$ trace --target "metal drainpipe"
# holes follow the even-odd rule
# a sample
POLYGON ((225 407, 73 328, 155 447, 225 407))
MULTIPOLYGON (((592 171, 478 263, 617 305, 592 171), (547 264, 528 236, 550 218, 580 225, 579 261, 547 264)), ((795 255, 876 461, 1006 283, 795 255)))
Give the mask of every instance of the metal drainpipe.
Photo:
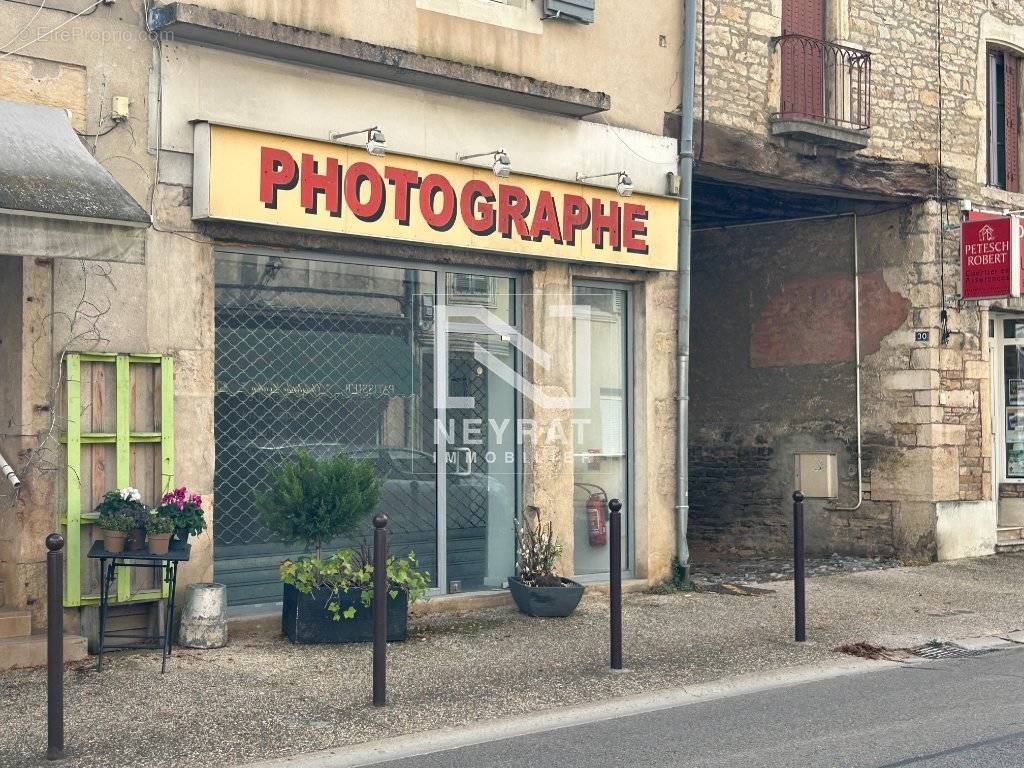
POLYGON ((680 115, 680 149, 678 166, 680 203, 679 214, 677 329, 677 393, 678 422, 676 510, 676 558, 685 578, 689 577, 690 558, 687 537, 689 503, 688 492, 689 468, 688 464, 690 320, 691 246, 692 222, 692 193, 694 160, 693 141, 693 122, 696 45, 696 0, 683 0, 683 40, 681 72, 682 92, 680 115))
POLYGON ((861 362, 861 340, 859 272, 858 222, 857 214, 853 213, 852 217, 853 225, 853 255, 855 314, 855 345, 856 409, 857 448, 858 494, 857 503, 852 507, 836 506, 828 506, 829 511, 843 511, 850 512, 858 510, 862 506, 863 500, 862 432, 861 362))

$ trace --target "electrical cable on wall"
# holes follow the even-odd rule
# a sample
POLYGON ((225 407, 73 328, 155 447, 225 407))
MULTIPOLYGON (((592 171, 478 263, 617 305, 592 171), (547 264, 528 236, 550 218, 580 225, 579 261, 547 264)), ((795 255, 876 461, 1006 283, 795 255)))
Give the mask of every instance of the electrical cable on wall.
POLYGON ((58 30, 66 26, 76 19, 91 15, 99 6, 103 4, 103 0, 97 0, 93 4, 84 8, 73 16, 63 21, 59 24, 51 29, 47 30, 26 43, 15 48, 9 51, 4 51, 0 52, 0 60, 4 59, 26 49, 31 45, 37 43, 45 37, 48 37, 58 30))
POLYGON ((944 198, 942 186, 943 152, 943 77, 942 54, 942 0, 936 0, 936 50, 937 72, 937 153, 935 176, 935 193, 936 201, 939 206, 939 223, 938 256, 940 271, 940 345, 946 345, 952 333, 949 329, 949 315, 947 305, 945 275, 945 229, 948 222, 948 208, 944 198))
POLYGON ((39 16, 46 4, 46 0, 42 0, 35 13, 29 21, 17 31, 11 39, 0 48, 5 48, 15 43, 19 38, 35 21, 39 16))

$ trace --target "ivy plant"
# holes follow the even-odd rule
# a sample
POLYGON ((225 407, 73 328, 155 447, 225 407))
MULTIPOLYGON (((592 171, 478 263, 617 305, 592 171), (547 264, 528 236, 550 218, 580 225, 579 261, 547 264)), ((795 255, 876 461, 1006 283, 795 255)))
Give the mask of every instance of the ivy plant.
MULTIPOLYGON (((280 570, 282 581, 307 594, 324 587, 330 590, 324 606, 335 621, 354 618, 357 609, 353 606, 342 609, 340 602, 341 595, 351 592, 358 592, 361 604, 368 608, 373 602, 374 567, 368 550, 364 548, 358 552, 351 549, 343 549, 324 560, 308 556, 282 562, 280 570)), ((427 572, 418 570, 414 551, 405 557, 389 557, 386 564, 389 596, 393 600, 402 592, 407 592, 410 604, 421 598, 428 588, 430 578, 427 572)))

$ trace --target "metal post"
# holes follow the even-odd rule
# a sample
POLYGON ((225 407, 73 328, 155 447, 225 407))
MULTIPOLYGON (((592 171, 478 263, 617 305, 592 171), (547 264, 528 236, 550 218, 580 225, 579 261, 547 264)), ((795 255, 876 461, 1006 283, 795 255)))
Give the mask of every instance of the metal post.
POLYGON ((47 687, 47 760, 58 760, 64 757, 64 717, 63 694, 64 672, 63 634, 63 556, 64 538, 59 534, 53 533, 46 537, 47 559, 47 687))
POLYGON ((610 556, 610 645, 611 669, 618 670, 623 669, 622 652, 622 604, 621 581, 621 517, 622 503, 618 498, 609 500, 610 520, 609 528, 610 544, 609 548, 610 556))
POLYGON ((374 517, 374 578, 373 601, 373 705, 381 708, 386 705, 386 676, 388 585, 386 568, 387 556, 386 526, 388 521, 387 516, 381 513, 374 517))
POLYGON ((804 495, 798 490, 793 493, 794 582, 795 624, 795 641, 800 642, 806 641, 805 596, 804 508, 804 495))

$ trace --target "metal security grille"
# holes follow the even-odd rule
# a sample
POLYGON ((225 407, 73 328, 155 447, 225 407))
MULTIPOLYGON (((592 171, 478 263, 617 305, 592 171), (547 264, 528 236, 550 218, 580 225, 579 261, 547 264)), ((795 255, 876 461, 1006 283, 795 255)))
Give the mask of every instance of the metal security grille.
MULTIPOLYGON (((423 567, 436 575, 436 467, 433 454, 433 358, 431 316, 434 274, 427 272, 245 254, 219 254, 217 264, 216 306, 215 415, 216 455, 214 536, 217 579, 227 583, 232 603, 280 600, 279 561, 300 554, 296 547, 281 544, 257 521, 253 495, 268 489, 269 472, 302 448, 318 459, 340 453, 371 461, 383 479, 380 509, 390 517, 391 551, 402 554, 414 549, 423 567)), ((357 547, 370 539, 370 520, 357 535, 333 545, 357 547)))

